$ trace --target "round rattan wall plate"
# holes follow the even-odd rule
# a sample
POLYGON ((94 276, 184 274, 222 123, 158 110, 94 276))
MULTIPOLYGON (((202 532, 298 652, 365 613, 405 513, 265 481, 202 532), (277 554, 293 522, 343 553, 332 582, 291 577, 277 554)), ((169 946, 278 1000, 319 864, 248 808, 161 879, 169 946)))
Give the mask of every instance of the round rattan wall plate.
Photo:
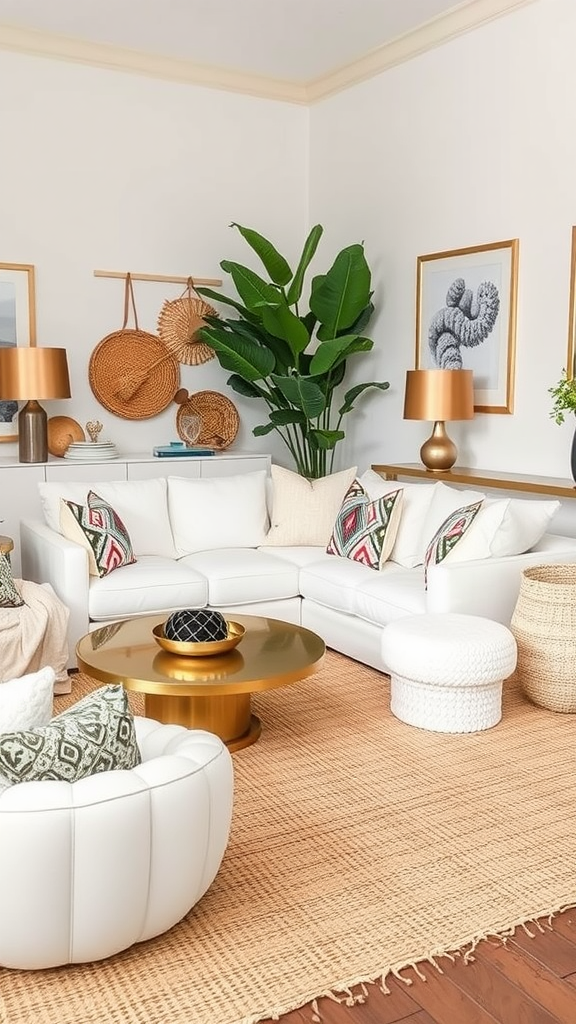
POLYGON ((216 310, 202 299, 188 296, 169 301, 165 301, 158 316, 158 333, 161 340, 181 363, 189 365, 199 365, 214 358, 214 350, 203 341, 197 338, 197 333, 205 324, 205 315, 216 316, 216 310))
POLYGON ((176 424, 179 436, 186 440, 181 431, 185 421, 185 417, 195 414, 201 418, 201 429, 195 443, 199 446, 204 446, 221 450, 226 448, 235 440, 239 426, 239 414, 234 404, 223 394, 212 391, 202 391, 191 395, 180 405, 176 417, 176 424))
POLYGON ((170 404, 179 386, 179 368, 177 359, 155 335, 138 329, 124 328, 108 335, 100 341, 92 353, 89 364, 89 382, 94 395, 103 406, 117 416, 127 419, 145 419, 159 414, 170 404))

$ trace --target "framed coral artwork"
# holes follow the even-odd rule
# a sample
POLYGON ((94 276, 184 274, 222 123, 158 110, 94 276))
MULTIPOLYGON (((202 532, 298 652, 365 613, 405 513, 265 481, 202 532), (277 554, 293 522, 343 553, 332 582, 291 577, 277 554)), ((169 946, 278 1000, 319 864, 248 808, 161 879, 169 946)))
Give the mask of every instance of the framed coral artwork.
POLYGON ((513 413, 518 263, 518 238, 504 241, 420 256, 417 260, 416 333, 416 369, 469 369, 473 370, 475 411, 490 413, 513 413))
MULTIPOLYGON (((36 343, 34 265, 0 263, 0 348, 34 346, 36 343)), ((18 440, 17 419, 18 405, 16 401, 0 400, 0 442, 12 442, 18 440)))

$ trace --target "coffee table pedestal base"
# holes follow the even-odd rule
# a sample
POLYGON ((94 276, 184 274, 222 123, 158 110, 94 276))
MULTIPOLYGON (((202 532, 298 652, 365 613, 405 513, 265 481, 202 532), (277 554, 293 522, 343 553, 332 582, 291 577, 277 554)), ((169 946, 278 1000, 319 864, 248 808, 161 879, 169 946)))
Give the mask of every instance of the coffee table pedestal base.
POLYGON ((231 752, 241 749, 257 741, 261 733, 261 724, 259 719, 251 713, 251 694, 212 696, 181 696, 154 694, 145 694, 145 715, 164 724, 178 724, 190 729, 202 729, 216 734, 224 741, 231 752))

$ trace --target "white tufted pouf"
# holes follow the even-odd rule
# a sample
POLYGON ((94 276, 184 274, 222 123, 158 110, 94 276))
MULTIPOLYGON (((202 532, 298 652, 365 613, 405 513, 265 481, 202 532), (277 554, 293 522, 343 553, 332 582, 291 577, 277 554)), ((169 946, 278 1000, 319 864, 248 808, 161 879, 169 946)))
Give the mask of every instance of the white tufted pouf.
POLYGON ((385 665, 391 676, 391 712, 405 723, 428 730, 451 733, 480 731, 496 725, 501 719, 502 683, 515 670, 517 657, 516 642, 510 630, 500 623, 480 617, 453 613, 440 614, 422 614, 404 617, 389 624, 383 631, 381 648, 385 665))

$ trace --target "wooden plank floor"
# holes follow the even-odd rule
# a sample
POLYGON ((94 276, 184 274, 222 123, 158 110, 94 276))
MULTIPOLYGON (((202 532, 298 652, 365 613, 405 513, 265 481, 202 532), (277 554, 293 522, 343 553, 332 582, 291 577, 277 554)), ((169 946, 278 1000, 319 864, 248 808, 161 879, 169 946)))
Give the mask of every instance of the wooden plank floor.
POLYGON ((328 999, 319 1000, 317 1016, 310 1005, 280 1017, 280 1024, 312 1024, 320 1018, 321 1024, 576 1024, 576 909, 555 917, 551 930, 545 921, 543 933, 529 925, 533 939, 522 928, 504 945, 483 941, 477 948, 471 963, 443 958, 438 961, 443 973, 430 966, 423 967, 425 982, 410 968, 401 973, 413 983, 407 986, 393 977, 388 983, 391 993, 385 996, 377 985, 366 986, 368 994, 364 1002, 351 1006, 328 999))

